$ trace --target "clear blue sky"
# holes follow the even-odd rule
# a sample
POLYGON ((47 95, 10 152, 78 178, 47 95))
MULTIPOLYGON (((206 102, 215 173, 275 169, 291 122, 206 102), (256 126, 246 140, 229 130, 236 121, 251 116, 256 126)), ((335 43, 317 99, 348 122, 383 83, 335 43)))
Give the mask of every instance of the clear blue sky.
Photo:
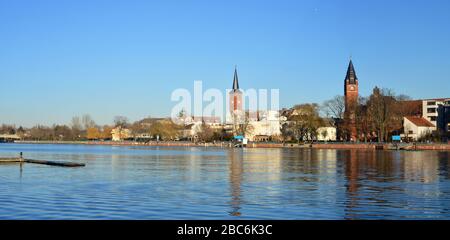
POLYGON ((353 59, 360 82, 360 93, 368 96, 375 85, 386 87, 415 98, 450 97, 450 1, 384 1, 331 0, 289 1, 132 1, 59 0, 47 1, 0 0, 0 123, 13 123, 26 126, 37 124, 69 123, 72 116, 88 113, 100 124, 111 123, 115 115, 124 115, 133 120, 148 116, 168 116, 174 103, 170 101, 170 94, 176 88, 193 89, 193 80, 204 80, 204 87, 224 89, 231 88, 234 66, 238 65, 241 88, 279 88, 282 108, 305 102, 321 102, 343 92, 343 83, 350 54, 353 59))

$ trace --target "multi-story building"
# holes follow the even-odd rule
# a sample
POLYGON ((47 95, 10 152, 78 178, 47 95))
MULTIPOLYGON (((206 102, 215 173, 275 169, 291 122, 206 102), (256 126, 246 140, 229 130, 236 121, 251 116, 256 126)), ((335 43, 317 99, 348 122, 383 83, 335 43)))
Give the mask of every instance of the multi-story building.
POLYGON ((438 114, 437 121, 437 125, 436 125, 441 134, 443 142, 444 141, 449 141, 450 139, 450 104, 446 104, 444 105, 439 105, 437 110, 438 114))
POLYGON ((438 114, 438 110, 439 106, 444 105, 450 105, 450 98, 438 98, 436 99, 426 99, 422 100, 422 111, 423 117, 429 121, 436 126, 439 124, 437 124, 438 114))

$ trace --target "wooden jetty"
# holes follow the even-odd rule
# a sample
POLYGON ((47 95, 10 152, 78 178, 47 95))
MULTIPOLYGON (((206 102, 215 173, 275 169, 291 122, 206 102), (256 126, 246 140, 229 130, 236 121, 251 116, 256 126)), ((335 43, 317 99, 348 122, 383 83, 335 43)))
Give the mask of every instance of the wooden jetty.
POLYGON ((0 163, 28 163, 41 164, 54 166, 69 167, 83 167, 86 165, 83 163, 68 162, 60 161, 52 161, 40 160, 30 159, 26 159, 22 157, 22 153, 20 153, 20 157, 12 157, 0 158, 0 163))
POLYGON ((7 157, 5 158, 0 158, 0 163, 8 163, 23 162, 24 159, 17 157, 7 157))

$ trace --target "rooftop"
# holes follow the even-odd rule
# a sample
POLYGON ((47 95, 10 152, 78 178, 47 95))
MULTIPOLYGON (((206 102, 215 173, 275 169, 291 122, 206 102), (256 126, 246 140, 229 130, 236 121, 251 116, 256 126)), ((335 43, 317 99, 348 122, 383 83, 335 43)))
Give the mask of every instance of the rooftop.
POLYGON ((421 127, 435 127, 435 125, 434 125, 430 122, 424 118, 420 117, 408 116, 409 117, 404 117, 407 119, 415 125, 421 127))

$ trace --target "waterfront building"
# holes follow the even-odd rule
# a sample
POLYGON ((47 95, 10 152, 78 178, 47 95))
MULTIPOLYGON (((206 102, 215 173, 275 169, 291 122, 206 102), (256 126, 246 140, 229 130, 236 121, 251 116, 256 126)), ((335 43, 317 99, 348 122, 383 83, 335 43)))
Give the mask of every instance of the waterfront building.
POLYGON ((436 126, 439 124, 437 124, 438 114, 438 110, 439 106, 448 105, 450 105, 450 98, 437 98, 433 99, 426 99, 422 100, 422 111, 423 117, 427 119, 429 121, 436 126))
POLYGON ((336 141, 337 139, 337 131, 336 127, 330 126, 326 126, 322 127, 319 127, 317 130, 317 140, 320 141, 336 141))
POLYGON ((231 119, 227 119, 230 127, 226 129, 231 129, 234 135, 244 134, 247 139, 251 141, 261 141, 273 139, 281 135, 280 112, 275 110, 267 110, 245 111, 243 107, 243 93, 239 88, 239 83, 237 70, 235 67, 232 89, 229 94, 229 102, 231 117, 231 119), (241 132, 244 128, 245 133, 241 133, 241 132))
MULTIPOLYGON (((428 127, 427 131, 431 131, 430 133, 436 134, 437 133, 441 136, 443 141, 448 141, 449 136, 450 106, 450 98, 435 98, 431 99, 424 99, 418 100, 402 101, 401 104, 402 108, 406 110, 408 119, 415 119, 415 122, 422 126, 420 127, 428 127), (433 126, 432 128, 430 124, 433 126)), ((403 127, 403 132, 402 136, 411 139, 417 140, 420 136, 415 131, 410 129, 411 127, 411 120, 404 120, 403 127), (407 136, 412 135, 416 136, 412 138, 407 136)), ((419 126, 413 127, 419 131, 419 126)))
POLYGON ((221 121, 220 117, 212 116, 204 117, 190 116, 185 118, 184 119, 184 125, 181 134, 181 138, 186 139, 193 140, 198 138, 198 136, 202 131, 202 129, 203 123, 211 129, 214 130, 222 129, 224 125, 221 122, 221 121))
POLYGON ((404 133, 400 135, 402 136, 400 137, 410 140, 416 141, 428 134, 430 134, 434 131, 436 130, 436 126, 426 119, 422 117, 410 116, 403 118, 403 125, 404 133))
POLYGON ((12 142, 17 140, 21 140, 21 137, 19 135, 15 134, 0 134, 0 142, 12 142))
POLYGON ((437 121, 437 129, 439 130, 442 137, 442 141, 449 141, 450 139, 450 103, 448 103, 444 105, 439 105, 437 110, 438 114, 437 121))
POLYGON ((271 110, 265 111, 258 111, 256 119, 252 119, 248 122, 250 127, 248 132, 246 133, 246 137, 251 141, 265 141, 277 138, 281 135, 281 126, 279 112, 271 110))
POLYGON ((112 129, 111 133, 112 137, 112 141, 122 141, 128 139, 129 139, 132 137, 131 130, 126 128, 120 127, 120 126, 113 129, 112 129))
POLYGON ((347 138, 351 141, 357 141, 356 114, 356 109, 358 98, 358 79, 353 65, 352 60, 350 60, 347 71, 344 83, 345 110, 344 115, 344 120, 346 124, 347 134, 347 138))

